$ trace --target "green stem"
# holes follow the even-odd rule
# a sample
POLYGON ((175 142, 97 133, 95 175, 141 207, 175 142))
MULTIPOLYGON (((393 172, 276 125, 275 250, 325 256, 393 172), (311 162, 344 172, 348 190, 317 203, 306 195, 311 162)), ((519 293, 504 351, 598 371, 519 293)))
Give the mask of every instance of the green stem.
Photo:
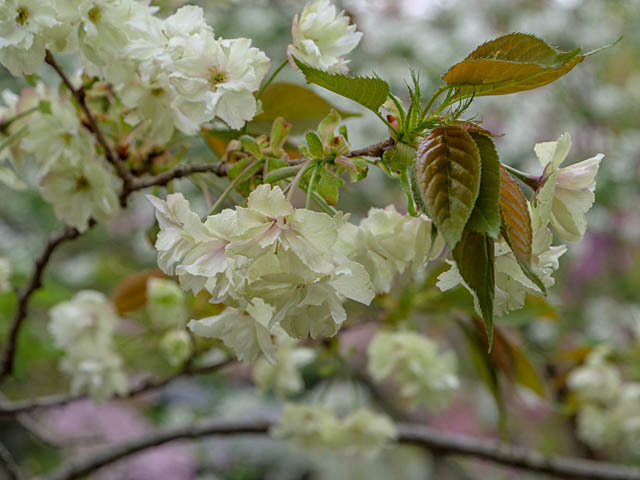
POLYGON ((506 164, 501 164, 507 171, 520 180, 526 185, 536 192, 540 184, 540 177, 534 176, 518 170, 506 164))
POLYGON ((256 100, 260 99, 262 95, 266 89, 273 81, 283 68, 288 64, 288 60, 285 60, 274 72, 266 81, 260 89, 256 96, 256 100))
POLYGON ((316 163, 312 173, 312 175, 307 188, 307 191, 305 207, 306 209, 310 209, 313 190, 314 185, 318 172, 321 167, 321 163, 316 163))
POLYGON ((229 185, 222 193, 218 198, 213 206, 211 210, 210 215, 214 214, 228 196, 238 184, 248 178, 256 172, 262 165, 265 160, 264 159, 260 159, 247 166, 229 185))
POLYGON ((407 199, 408 205, 408 212, 412 217, 417 217, 419 214, 416 208, 408 176, 406 169, 400 176, 400 181, 402 189, 407 199))
POLYGON ((294 191, 299 182, 302 177, 308 170, 311 164, 311 160, 309 158, 303 165, 287 188, 289 189, 287 196, 287 200, 291 200, 294 191))
POLYGON ((18 114, 11 118, 5 121, 0 123, 0 132, 5 133, 12 123, 33 113, 40 110, 40 106, 38 105, 18 114))
POLYGON ((422 117, 424 118, 431 108, 436 100, 442 93, 451 88, 450 84, 440 87, 432 96, 429 102, 423 111, 423 113, 422 117))
POLYGON ((27 133, 28 128, 26 125, 23 127, 17 132, 13 134, 4 140, 4 142, 0 143, 0 152, 11 145, 14 142, 23 136, 27 133))

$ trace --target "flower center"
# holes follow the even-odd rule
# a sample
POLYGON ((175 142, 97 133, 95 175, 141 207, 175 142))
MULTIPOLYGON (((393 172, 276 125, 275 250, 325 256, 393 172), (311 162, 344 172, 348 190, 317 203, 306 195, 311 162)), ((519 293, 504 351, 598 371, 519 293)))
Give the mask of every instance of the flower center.
POLYGON ((83 176, 80 177, 76 179, 76 190, 80 191, 84 190, 88 190, 90 188, 90 184, 87 178, 83 176))
POLYGON ((70 146, 72 140, 72 136, 71 133, 67 132, 66 132, 62 134, 62 138, 65 145, 70 146))
POLYGON ((25 7, 19 7, 17 10, 16 22, 21 25, 25 25, 27 23, 29 16, 29 10, 25 7))
POLYGON ((159 87, 157 88, 153 88, 150 93, 151 93, 152 96, 157 97, 161 97, 164 93, 164 89, 159 87))
POLYGON ((211 85, 216 86, 221 83, 223 83, 227 81, 227 76, 225 72, 212 67, 209 71, 210 76, 209 77, 209 81, 211 85))
POLYGON ((90 21, 95 24, 96 23, 101 19, 101 13, 100 9, 96 6, 95 6, 89 10, 87 15, 90 21))

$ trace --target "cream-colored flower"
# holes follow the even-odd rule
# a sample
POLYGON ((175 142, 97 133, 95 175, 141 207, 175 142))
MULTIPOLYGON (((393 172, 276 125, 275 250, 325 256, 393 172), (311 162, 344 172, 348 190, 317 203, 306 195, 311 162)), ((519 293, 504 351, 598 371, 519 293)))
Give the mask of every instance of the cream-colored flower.
POLYGON ((315 68, 325 71, 339 73, 346 73, 348 61, 343 57, 354 49, 360 41, 362 33, 356 31, 356 26, 350 23, 350 19, 345 15, 344 11, 338 12, 335 6, 331 4, 329 0, 317 0, 311 3, 306 4, 300 16, 295 15, 292 26, 292 36, 293 44, 289 46, 287 52, 290 58, 294 57, 315 68))
POLYGON ((329 449, 333 447, 340 427, 338 420, 330 409, 319 405, 299 404, 288 403, 284 407, 282 414, 278 422, 272 428, 270 433, 277 438, 285 439, 304 449, 329 449))
POLYGON ((571 140, 568 133, 564 133, 557 141, 536 144, 535 151, 544 169, 543 175, 545 179, 543 184, 536 193, 534 205, 541 209, 541 221, 545 222, 548 218, 559 236, 568 241, 579 241, 584 235, 587 227, 586 214, 593 204, 595 197, 594 192, 596 183, 595 179, 603 154, 599 154, 591 158, 566 167, 560 168, 561 163, 565 160, 571 146, 571 140))
POLYGON ((611 363, 607 361, 607 357, 610 353, 611 349, 608 345, 604 344, 594 349, 587 357, 585 364, 572 371, 567 380, 567 384, 571 390, 576 391, 583 401, 592 402, 598 402, 603 405, 609 405, 618 398, 621 392, 622 382, 619 370, 611 363))
POLYGON ((375 456, 397 438, 397 431, 395 426, 391 419, 385 415, 377 413, 367 408, 361 407, 340 420, 340 426, 335 443, 335 448, 348 455, 359 454, 371 457, 375 456))
POLYGON ((14 75, 35 74, 44 60, 47 43, 46 33, 57 24, 55 4, 48 0, 4 0, 0 6, 0 62, 14 75))
POLYGON ((234 351, 239 360, 251 363, 255 362, 262 352, 269 361, 274 361, 275 345, 269 325, 275 309, 258 298, 248 301, 244 310, 231 307, 227 307, 221 314, 197 320, 191 320, 187 326, 197 335, 205 337, 220 339, 227 346, 234 351))
POLYGON ((347 222, 340 228, 337 249, 349 258, 363 265, 370 277, 376 293, 387 293, 391 288, 392 282, 396 275, 405 271, 408 265, 413 265, 415 270, 423 269, 428 261, 438 256, 445 245, 439 235, 432 244, 431 232, 432 224, 427 216, 414 217, 399 214, 393 205, 384 209, 374 208, 370 209, 367 217, 360 222, 359 227, 347 222))
POLYGON ((457 360, 454 351, 440 351, 436 343, 424 336, 410 332, 387 332, 383 331, 376 334, 368 347, 368 373, 375 381, 380 382, 386 379, 391 379, 400 386, 400 395, 412 405, 425 404, 437 407, 442 407, 448 403, 453 392, 459 384, 459 380, 456 374, 457 360))
POLYGON ((41 181, 43 198, 52 204, 57 218, 81 231, 86 231, 91 218, 100 221, 106 221, 120 209, 115 185, 119 181, 96 159, 88 158, 81 162, 77 162, 65 156, 60 157, 41 181))
POLYGON ((113 350, 112 342, 117 320, 115 312, 105 295, 94 291, 81 291, 72 299, 57 305, 51 309, 49 329, 57 346, 66 352, 59 365, 60 370, 71 377, 71 388, 73 395, 87 390, 96 401, 103 401, 115 394, 125 394, 128 388, 127 379, 123 372, 122 358, 113 350))
POLYGON ((187 133, 197 128, 202 121, 212 120, 215 116, 224 121, 233 129, 240 129, 245 123, 253 118, 257 111, 257 104, 253 93, 257 91, 269 68, 269 60, 263 52, 251 46, 251 40, 245 38, 216 40, 212 35, 193 35, 182 47, 182 56, 176 59, 167 67, 170 72, 169 79, 178 94, 175 107, 186 116, 178 127, 187 133), (194 114, 198 119, 193 126, 189 126, 189 120, 194 114))
POLYGON ((303 390, 304 386, 302 377, 299 370, 312 361, 315 357, 315 353, 313 349, 305 347, 297 347, 296 341, 290 338, 285 337, 281 337, 278 342, 276 351, 273 359, 275 363, 271 363, 264 358, 258 359, 253 368, 252 374, 255 383, 258 388, 264 392, 272 389, 280 397, 284 397, 298 393, 303 390))
POLYGON ((187 314, 185 294, 173 280, 161 278, 150 278, 147 283, 147 303, 146 307, 152 322, 156 327, 163 328, 177 328, 183 326, 187 319, 187 314))
POLYGON ((189 334, 185 329, 176 329, 168 332, 164 335, 160 343, 160 348, 165 357, 171 365, 178 366, 187 360, 191 355, 193 351, 193 343, 189 334))

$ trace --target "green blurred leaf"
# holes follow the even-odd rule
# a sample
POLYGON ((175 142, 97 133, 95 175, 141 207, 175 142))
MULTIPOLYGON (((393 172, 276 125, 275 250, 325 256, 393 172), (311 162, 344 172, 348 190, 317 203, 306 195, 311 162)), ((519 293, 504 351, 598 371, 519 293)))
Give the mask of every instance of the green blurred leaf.
POLYGON ((344 118, 358 116, 360 114, 337 109, 332 104, 307 87, 290 83, 274 83, 267 88, 261 97, 262 107, 262 112, 253 119, 248 127, 250 131, 267 132, 271 131, 272 123, 280 116, 292 125, 292 134, 299 134, 314 127, 334 109, 344 118))

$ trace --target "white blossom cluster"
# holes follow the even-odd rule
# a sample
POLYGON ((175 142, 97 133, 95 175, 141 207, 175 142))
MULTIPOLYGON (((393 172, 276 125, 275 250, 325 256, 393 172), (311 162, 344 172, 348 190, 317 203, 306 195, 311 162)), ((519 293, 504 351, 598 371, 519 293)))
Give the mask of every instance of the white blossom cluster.
POLYGON ((287 52, 290 58, 294 57, 315 68, 333 73, 346 73, 348 69, 348 62, 344 57, 356 47, 361 39, 362 33, 356 31, 356 26, 350 23, 350 19, 345 15, 344 11, 338 12, 335 6, 331 4, 329 0, 317 0, 306 5, 300 16, 295 15, 292 26, 292 36, 293 44, 289 45, 287 52))
MULTIPOLYGON (((274 361, 274 335, 301 338, 335 335, 346 318, 343 300, 349 299, 368 305, 376 294, 371 279, 382 264, 389 269, 387 257, 379 256, 364 264, 352 259, 363 259, 368 247, 359 243, 349 244, 349 239, 361 229, 365 235, 376 235, 366 226, 371 222, 364 221, 361 227, 347 226, 345 215, 339 214, 334 216, 305 209, 294 209, 279 187, 265 185, 260 186, 249 195, 247 206, 228 209, 201 221, 181 194, 170 194, 165 201, 149 196, 155 208, 160 230, 155 246, 158 251, 158 266, 169 275, 177 274, 182 287, 197 293, 204 289, 210 294, 214 303, 224 302, 227 308, 219 315, 189 322, 190 329, 198 335, 219 338, 241 358, 252 363, 262 352, 270 361, 274 361)), ((402 216, 389 209, 386 215, 393 224, 390 230, 422 232, 417 238, 424 240, 424 251, 430 251, 431 222, 427 217, 414 218, 402 216)), ((394 247, 398 250, 415 248, 416 237, 406 235, 396 239, 394 247)), ((391 261, 395 272, 403 271, 412 258, 397 256, 391 261)), ((389 237, 388 229, 380 228, 380 237, 389 237)), ((417 260, 424 263, 429 258, 426 254, 417 260)), ((369 216, 376 216, 380 213, 373 208, 369 216)))
POLYGON ((381 331, 375 335, 368 347, 368 373, 377 383, 391 378, 400 388, 399 395, 413 407, 423 404, 438 408, 446 406, 450 400, 453 392, 459 386, 459 380, 456 373, 457 367, 457 359, 455 354, 452 350, 441 351, 435 342, 424 336, 410 331, 401 331, 397 332, 381 331))
MULTIPOLYGON (((536 144, 535 151, 541 164, 545 167, 542 184, 535 194, 533 200, 529 205, 532 231, 533 231, 531 265, 532 270, 547 288, 554 284, 553 274, 559 267, 559 259, 567 250, 565 245, 552 246, 553 236, 550 224, 561 238, 568 241, 579 241, 586 232, 586 213, 591 207, 594 201, 595 179, 603 154, 564 168, 560 168, 572 145, 569 135, 565 133, 557 141, 536 144)), ((495 284, 494 314, 500 316, 524 306, 527 292, 540 296, 543 292, 523 271, 506 241, 501 237, 495 244, 495 284)), ((476 310, 480 311, 475 295, 462 278, 454 261, 449 261, 451 268, 439 276, 437 285, 443 292, 461 284, 474 295, 476 310)))
POLYGON ((584 364, 570 373, 567 382, 569 388, 577 395, 580 405, 577 416, 578 434, 582 440, 595 448, 611 447, 622 448, 635 457, 640 451, 640 383, 623 381, 619 370, 608 358, 612 351, 606 343, 595 348, 588 356, 584 364))
MULTIPOLYGON (((84 127, 68 93, 62 93, 39 82, 35 87, 24 89, 16 96, 7 91, 3 92, 4 107, 0 107, 0 117, 8 119, 18 116, 18 120, 11 123, 8 134, 16 139, 10 148, 3 150, 6 160, 12 165, 4 167, 5 172, 13 172, 21 167, 26 155, 36 164, 40 175, 41 191, 43 198, 53 205, 56 216, 65 223, 83 231, 87 230, 90 218, 100 221, 106 221, 119 210, 119 202, 115 192, 120 182, 106 162, 98 153, 93 135, 84 127)), ((5 181, 12 188, 23 188, 23 183, 13 174, 13 182, 5 181)))
MULTIPOLYGON (((132 125, 145 127, 150 137, 161 143, 170 140, 175 128, 188 135, 196 134, 203 123, 219 118, 233 129, 239 129, 257 114, 257 102, 254 96, 269 68, 269 59, 246 38, 228 39, 216 38, 200 7, 184 5, 169 17, 161 18, 155 15, 157 8, 149 6, 149 0, 6 0, 0 7, 0 62, 15 75, 35 74, 45 59, 46 51, 71 53, 79 52, 82 65, 87 72, 109 82, 130 111, 127 119, 132 125)), ((362 35, 343 13, 338 13, 328 0, 318 0, 306 6, 300 17, 296 16, 292 27, 293 41, 288 53, 322 70, 346 71, 345 55, 355 48, 362 35)))
POLYGON ((278 422, 272 429, 271 433, 274 437, 286 439, 303 449, 314 449, 325 450, 343 453, 348 455, 359 454, 369 456, 374 456, 382 449, 396 439, 397 433, 394 423, 386 416, 375 412, 367 408, 362 407, 352 412, 343 418, 339 418, 329 409, 320 405, 300 404, 285 404, 282 415, 278 422))
POLYGON ((122 359, 114 350, 113 337, 118 319, 109 301, 102 293, 94 291, 80 291, 73 299, 59 304, 51 309, 50 316, 49 330, 57 347, 63 350, 65 354, 60 363, 60 370, 71 377, 71 389, 74 394, 86 391, 97 401, 104 400, 116 394, 125 394, 128 388, 127 380, 122 368, 122 359))

